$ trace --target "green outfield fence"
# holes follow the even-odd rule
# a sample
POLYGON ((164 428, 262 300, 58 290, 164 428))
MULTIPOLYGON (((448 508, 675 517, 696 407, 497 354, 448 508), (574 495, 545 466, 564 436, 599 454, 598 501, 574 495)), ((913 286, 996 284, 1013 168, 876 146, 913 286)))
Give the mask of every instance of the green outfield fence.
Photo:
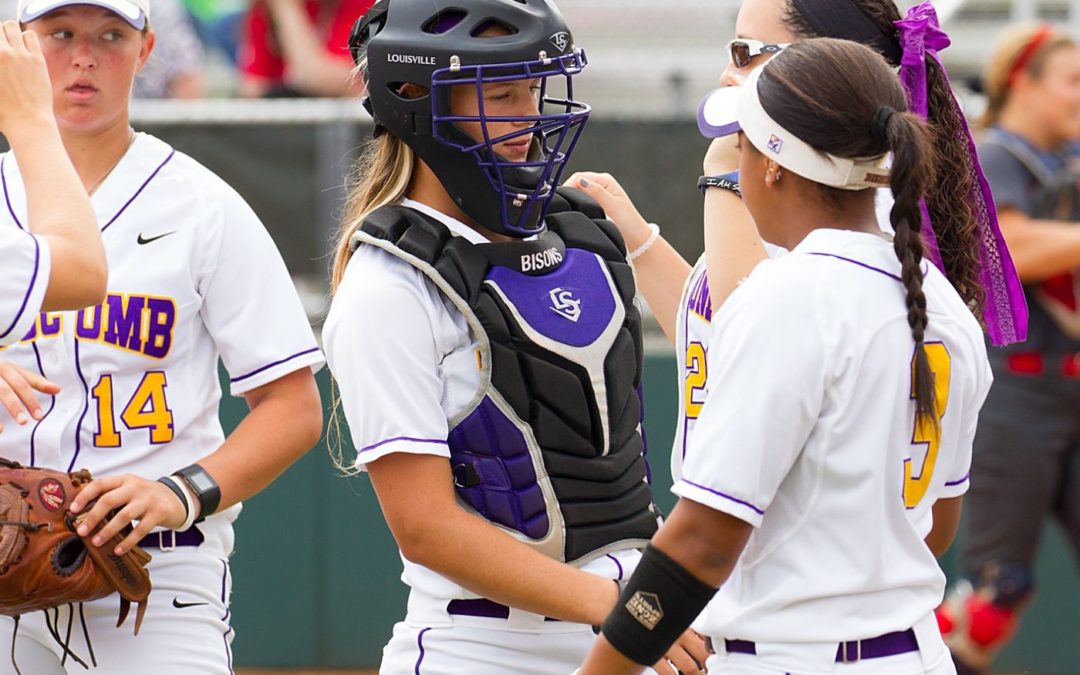
MULTIPOLYGON (((364 477, 344 479, 333 469, 324 441, 264 492, 248 502, 238 523, 234 567, 233 621, 236 629, 235 652, 237 666, 288 668, 359 668, 376 666, 393 624, 404 615, 406 591, 399 579, 401 568, 396 547, 383 521, 369 481, 364 477)), ((1073 563, 1058 532, 1051 530, 1045 540, 1038 570, 1040 590, 1015 643, 1001 656, 1001 672, 1073 675, 1080 672, 1080 586, 1073 563)), ((678 407, 673 354, 655 351, 647 355, 645 371, 645 407, 649 454, 658 503, 667 511, 673 505, 667 461, 678 407)), ((225 401, 221 414, 231 428, 246 408, 240 399, 225 401)), ((318 377, 325 402, 330 400, 328 378, 325 371, 318 377)), ((952 569, 952 556, 945 557, 946 570, 952 569)))

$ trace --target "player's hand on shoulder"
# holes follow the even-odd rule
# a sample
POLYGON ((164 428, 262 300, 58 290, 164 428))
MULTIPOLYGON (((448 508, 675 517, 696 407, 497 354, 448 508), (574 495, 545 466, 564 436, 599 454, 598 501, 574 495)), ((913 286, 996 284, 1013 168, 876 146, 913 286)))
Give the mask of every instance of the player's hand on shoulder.
POLYGON ((160 526, 170 529, 176 529, 184 523, 186 516, 185 506, 171 489, 159 482, 150 480, 131 474, 97 478, 84 488, 73 503, 71 509, 73 513, 82 513, 88 504, 94 503, 77 530, 84 537, 104 521, 104 526, 93 538, 92 543, 98 546, 107 541, 130 524, 134 527, 113 552, 117 555, 121 555, 132 548, 156 527, 160 526))
POLYGON ((33 128, 34 123, 53 123, 52 94, 48 71, 37 35, 31 31, 22 31, 16 21, 5 21, 0 28, 0 132, 9 135, 25 127, 33 128))
POLYGON ((607 218, 615 224, 626 242, 628 249, 633 250, 646 241, 651 234, 647 221, 643 218, 629 196, 615 178, 608 173, 584 172, 577 172, 564 182, 564 186, 580 190, 595 200, 603 208, 607 218))
POLYGON ((703 637, 691 629, 687 629, 670 648, 663 659, 652 667, 659 675, 675 675, 679 672, 683 675, 696 675, 700 673, 706 673, 705 663, 709 654, 703 637))
MULTIPOLYGON (((14 420, 21 425, 27 424, 31 419, 40 420, 44 415, 41 405, 34 393, 35 391, 50 395, 54 395, 60 391, 60 387, 43 377, 4 360, 0 359, 0 402, 14 420)), ((3 424, 0 420, 0 432, 3 432, 3 424)))

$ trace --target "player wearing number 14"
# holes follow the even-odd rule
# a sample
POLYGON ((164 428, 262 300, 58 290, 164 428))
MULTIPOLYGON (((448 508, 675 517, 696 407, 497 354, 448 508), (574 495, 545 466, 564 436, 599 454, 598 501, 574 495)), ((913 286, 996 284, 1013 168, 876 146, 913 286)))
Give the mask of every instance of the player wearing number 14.
MULTIPOLYGON (((150 0, 23 0, 18 7, 21 25, 39 36, 52 84, 52 101, 62 141, 88 193, 104 242, 110 272, 105 301, 77 312, 43 313, 22 339, 2 352, 4 358, 61 386, 59 394, 42 398, 43 419, 25 426, 8 426, 0 436, 0 455, 30 466, 68 470, 86 468, 96 477, 70 505, 91 530, 100 521, 102 542, 129 523, 135 528, 119 546, 126 551, 137 542, 154 557, 148 567, 154 585, 139 636, 116 628, 116 596, 61 609, 51 617, 78 656, 98 662, 94 675, 126 675, 130 673, 225 675, 231 672, 228 562, 241 501, 259 491, 315 442, 321 429, 321 407, 312 372, 323 364, 321 354, 281 257, 257 217, 235 191, 197 162, 151 135, 133 132, 128 123, 132 78, 152 52, 155 38, 150 0), (251 410, 226 440, 219 419, 219 358, 229 373, 231 395, 245 397, 251 410)), ((41 612, 22 616, 14 637, 12 620, 0 616, 0 644, 14 646, 15 661, 24 674, 49 675, 66 672, 59 649, 41 612)), ((1 228, 26 228, 26 157, 0 154, 1 228)), ((10 659, 0 659, 0 675, 12 673, 10 659)))

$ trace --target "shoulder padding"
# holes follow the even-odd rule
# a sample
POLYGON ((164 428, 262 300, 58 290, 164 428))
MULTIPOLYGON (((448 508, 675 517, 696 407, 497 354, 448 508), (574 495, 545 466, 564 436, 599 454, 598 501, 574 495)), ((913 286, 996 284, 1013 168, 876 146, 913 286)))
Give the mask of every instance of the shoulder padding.
POLYGON ((577 233, 577 228, 567 228, 569 213, 583 215, 593 222, 600 232, 608 241, 602 242, 595 237, 588 237, 580 243, 592 244, 587 248, 606 247, 614 247, 618 255, 604 255, 607 259, 626 258, 626 245, 616 226, 606 218, 604 211, 597 202, 583 192, 574 188, 558 187, 551 203, 546 219, 547 223, 570 244, 577 233))

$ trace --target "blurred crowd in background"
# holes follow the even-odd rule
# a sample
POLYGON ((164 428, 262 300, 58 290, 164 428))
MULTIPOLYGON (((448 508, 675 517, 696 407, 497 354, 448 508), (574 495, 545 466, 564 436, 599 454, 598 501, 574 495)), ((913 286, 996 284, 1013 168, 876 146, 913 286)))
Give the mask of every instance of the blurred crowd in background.
MULTIPOLYGON (((152 0, 152 27, 156 34, 156 47, 148 64, 135 80, 134 96, 139 99, 193 99, 209 97, 342 97, 358 94, 360 90, 351 75, 352 63, 346 46, 354 23, 374 0, 152 0)), ((5 18, 14 18, 17 0, 0 0, 0 13, 5 18)))
MULTIPOLYGON (((347 44, 353 24, 375 0, 153 0, 153 23, 158 42, 150 62, 136 80, 135 97, 141 99, 351 97, 362 91, 354 79, 347 44)), ((559 6, 576 30, 576 42, 587 50, 591 64, 580 79, 580 97, 592 103, 597 115, 637 118, 676 117, 693 114, 699 96, 714 84, 715 73, 722 71, 723 45, 715 36, 732 34, 739 0, 564 0, 559 6)), ((953 38, 953 45, 942 55, 955 83, 964 91, 980 92, 981 71, 996 37, 1012 22, 1039 19, 1080 31, 1080 3, 1075 0, 940 0, 935 3, 943 24, 953 38)), ((14 17, 17 0, 0 0, 0 17, 14 17)), ((906 0, 898 1, 902 8, 914 4, 906 0)))

